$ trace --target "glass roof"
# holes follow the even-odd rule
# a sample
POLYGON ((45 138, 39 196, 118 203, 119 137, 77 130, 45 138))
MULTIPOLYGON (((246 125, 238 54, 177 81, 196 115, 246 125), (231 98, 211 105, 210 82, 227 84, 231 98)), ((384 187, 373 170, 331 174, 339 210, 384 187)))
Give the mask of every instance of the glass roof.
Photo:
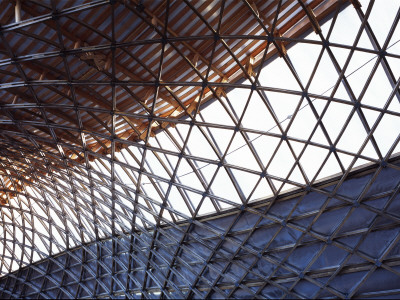
MULTIPOLYGON (((351 5, 340 7, 321 26, 321 32, 310 31, 295 39, 275 36, 274 42, 280 44, 288 53, 267 58, 268 47, 257 57, 250 58, 245 68, 247 76, 234 83, 206 81, 212 74, 211 66, 201 66, 207 75, 203 81, 206 83, 200 91, 196 102, 187 108, 192 110, 190 117, 184 116, 178 119, 160 117, 150 113, 148 129, 159 125, 163 119, 165 126, 156 130, 155 134, 144 131, 144 139, 116 151, 112 142, 113 151, 81 164, 70 161, 67 168, 52 168, 51 175, 46 171, 46 153, 30 153, 29 149, 15 148, 22 158, 18 161, 7 158, 7 141, 3 141, 2 166, 14 165, 16 172, 28 171, 30 162, 35 160, 43 163, 43 172, 32 170, 32 185, 15 179, 3 172, 1 180, 4 188, 9 182, 22 183, 23 192, 14 197, 7 192, 8 205, 1 206, 0 217, 3 225, 0 228, 2 260, 0 264, 0 276, 47 257, 88 242, 133 231, 153 231, 154 227, 221 213, 229 209, 239 208, 299 189, 311 190, 316 182, 340 174, 345 178, 351 170, 367 163, 388 164, 388 159, 400 151, 400 10, 398 1, 361 1, 361 13, 351 5), (203 104, 206 86, 213 87, 217 96, 203 104), (250 59, 259 60, 259 65, 253 67, 250 59)), ((198 86, 198 78, 185 79, 178 76, 175 87, 171 82, 169 86, 178 92, 180 84, 185 81, 198 86)), ((112 116, 109 125, 116 128, 124 126, 122 113, 112 116)), ((213 44, 215 48, 223 47, 224 36, 213 44)), ((117 85, 115 92, 117 96, 123 89, 117 85)))

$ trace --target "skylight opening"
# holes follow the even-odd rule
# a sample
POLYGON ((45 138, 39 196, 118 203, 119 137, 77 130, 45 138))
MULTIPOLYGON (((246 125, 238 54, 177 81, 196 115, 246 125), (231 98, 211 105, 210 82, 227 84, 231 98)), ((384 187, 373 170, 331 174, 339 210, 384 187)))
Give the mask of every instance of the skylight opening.
MULTIPOLYGON (((190 190, 200 190, 208 187, 210 194, 228 200, 221 203, 224 207, 230 201, 239 205, 253 192, 257 189, 257 173, 262 173, 266 167, 266 173, 274 178, 275 186, 267 185, 265 197, 272 196, 275 189, 284 192, 341 172, 348 167, 353 157, 361 154, 363 158, 357 158, 353 167, 380 159, 370 140, 360 153, 360 147, 364 144, 367 134, 363 121, 368 122, 370 129, 380 113, 362 108, 363 116, 350 105, 355 99, 351 98, 341 82, 333 97, 346 103, 315 98, 308 100, 302 96, 302 89, 283 58, 278 58, 266 64, 258 78, 262 87, 277 88, 285 92, 263 92, 263 100, 256 91, 246 106, 251 91, 247 88, 236 88, 227 93, 227 99, 221 95, 224 107, 219 101, 215 101, 203 108, 197 118, 200 122, 190 130, 188 125, 177 124, 176 128, 166 129, 180 140, 179 147, 162 132, 149 140, 151 146, 157 138, 159 147, 173 151, 177 155, 161 154, 166 163, 162 168, 149 150, 146 162, 153 172, 160 175, 168 181, 179 161, 174 181, 178 180, 181 185, 177 186, 173 183, 168 199, 173 207, 189 215, 185 202, 178 191, 186 193, 190 190), (180 147, 184 145, 188 132, 190 133, 183 158, 179 158, 180 147), (236 122, 241 119, 241 132, 235 133, 236 122), (229 167, 216 167, 225 153, 224 163, 229 167), (280 140, 282 135, 287 135, 288 142, 280 140), (331 153, 332 143, 338 154, 331 153), (323 123, 317 123, 317 114, 323 123), (224 125, 220 129, 212 124, 224 125), (296 183, 290 185, 286 180, 296 183), (169 174, 164 171, 167 166, 169 174), (178 137, 179 132, 185 133, 178 137), (252 132, 263 132, 258 134, 252 132)), ((307 86, 318 57, 322 54, 316 73, 312 78, 309 91, 317 95, 330 96, 340 76, 331 59, 337 60, 342 68, 350 51, 332 45, 333 58, 321 46, 299 42, 291 47, 288 54, 303 86, 307 86)), ((364 88, 365 83, 377 59, 376 54, 355 51, 346 70, 345 76, 353 90, 356 98, 364 88)), ((371 95, 364 94, 360 104, 383 108, 392 89, 387 83, 386 75, 379 66, 372 81, 366 90, 372 90, 371 95), (380 87, 386 91, 383 95, 380 87)), ((387 115, 373 135, 378 140, 384 156, 387 152, 395 137, 381 132, 396 132, 398 117, 387 115)), ((347 22, 336 22, 330 39, 332 43, 342 43, 352 45, 361 23, 357 18, 349 31, 347 22)), ((339 17, 347 19, 349 14, 353 16, 355 12, 349 7, 339 17)), ((201 206, 202 211, 211 212, 215 209, 211 204, 201 206)), ((328 31, 331 21, 322 26, 323 33, 328 31)), ((365 45, 369 43, 363 34, 359 43, 365 45)), ((311 33, 303 39, 308 40, 315 38, 315 33, 311 33)), ((250 85, 250 81, 246 80, 241 85, 250 85)), ((151 185, 149 180, 145 185, 151 185)))

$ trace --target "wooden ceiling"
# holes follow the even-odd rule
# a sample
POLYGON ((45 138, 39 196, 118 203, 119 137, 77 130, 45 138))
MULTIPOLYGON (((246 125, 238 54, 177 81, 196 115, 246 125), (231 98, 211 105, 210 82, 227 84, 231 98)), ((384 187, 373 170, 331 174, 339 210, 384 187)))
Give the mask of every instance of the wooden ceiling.
MULTIPOLYGON (((84 164, 98 157, 103 157, 130 145, 144 144, 159 131, 184 120, 195 122, 195 113, 208 101, 218 99, 244 79, 250 80, 256 89, 255 70, 260 64, 277 55, 284 56, 290 44, 307 31, 319 31, 319 22, 336 9, 336 1, 329 0, 239 1, 80 1, 10 1, 0 2, 0 89, 1 103, 0 130, 2 147, 0 156, 4 175, 8 172, 26 172, 26 162, 33 161, 37 171, 45 164, 64 166, 76 163, 84 164)), ((10 189, 11 185, 7 180, 3 184, 10 189)), ((29 173, 23 176, 29 181, 29 173)))

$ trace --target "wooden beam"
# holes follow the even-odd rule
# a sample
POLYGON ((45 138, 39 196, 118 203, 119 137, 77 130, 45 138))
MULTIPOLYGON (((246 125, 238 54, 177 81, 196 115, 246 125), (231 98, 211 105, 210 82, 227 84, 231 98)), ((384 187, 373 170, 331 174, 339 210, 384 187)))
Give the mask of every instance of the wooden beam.
MULTIPOLYGON (((161 20, 154 14, 146 8, 145 7, 144 11, 149 17, 150 18, 156 20, 157 25, 164 30, 165 29, 166 29, 169 34, 174 37, 179 37, 179 36, 174 30, 169 27, 165 28, 165 27, 164 21, 161 20)), ((181 43, 195 55, 197 55, 199 59, 203 61, 203 63, 207 65, 209 64, 209 60, 205 57, 189 44, 184 41, 181 43)), ((211 64, 211 66, 212 70, 220 76, 223 77, 224 73, 218 68, 215 65, 211 64)), ((132 1, 137 5, 140 3, 137 1, 132 1)))

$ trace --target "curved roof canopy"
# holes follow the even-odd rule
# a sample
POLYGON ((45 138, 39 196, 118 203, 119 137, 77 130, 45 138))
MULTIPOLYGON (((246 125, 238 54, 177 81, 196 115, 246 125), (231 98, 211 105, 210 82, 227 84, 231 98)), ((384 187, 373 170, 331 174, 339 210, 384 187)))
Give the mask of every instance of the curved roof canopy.
POLYGON ((314 185, 332 175, 339 175, 339 186, 354 168, 367 163, 374 163, 399 169, 388 160, 399 151, 400 106, 399 81, 400 72, 399 7, 390 1, 383 3, 348 1, 313 0, 251 1, 26 1, 0 2, 0 105, 0 179, 1 183, 0 234, 0 277, 34 262, 89 242, 144 231, 157 233, 157 228, 221 214, 228 210, 242 209, 297 191, 319 190, 314 185))

